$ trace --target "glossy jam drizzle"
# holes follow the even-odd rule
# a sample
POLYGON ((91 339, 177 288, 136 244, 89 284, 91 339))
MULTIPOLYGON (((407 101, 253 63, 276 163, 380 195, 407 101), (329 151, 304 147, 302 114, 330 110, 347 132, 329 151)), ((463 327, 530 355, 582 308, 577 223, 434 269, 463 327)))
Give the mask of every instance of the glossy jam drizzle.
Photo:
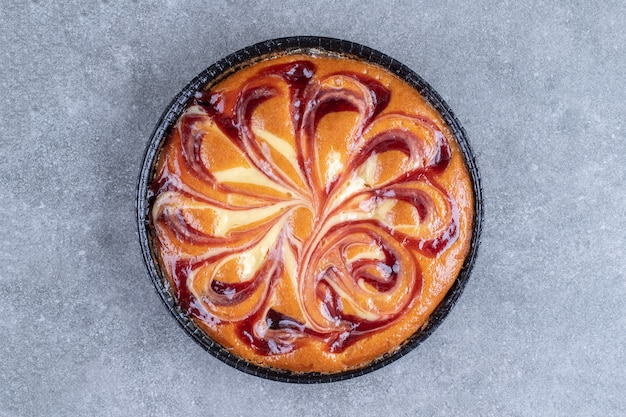
POLYGON ((378 81, 365 75, 345 71, 317 78, 315 64, 307 59, 262 69, 239 90, 198 92, 175 126, 169 140, 169 157, 151 187, 155 196, 150 216, 157 233, 162 257, 172 281, 177 300, 184 310, 210 327, 234 323, 239 339, 260 355, 272 355, 290 352, 309 342, 323 343, 328 352, 340 352, 359 340, 392 325, 418 301, 422 286, 422 274, 417 257, 436 257, 457 240, 459 224, 457 204, 434 178, 448 167, 451 152, 446 137, 434 122, 423 116, 384 111, 393 94, 378 81), (347 137, 348 149, 320 153, 320 127, 326 117, 347 112, 353 115, 354 124, 347 137), (291 138, 281 138, 264 129, 262 106, 279 97, 274 106, 288 102, 282 115, 290 124, 291 138), (280 311, 276 288, 285 279, 300 312, 290 315, 280 311))

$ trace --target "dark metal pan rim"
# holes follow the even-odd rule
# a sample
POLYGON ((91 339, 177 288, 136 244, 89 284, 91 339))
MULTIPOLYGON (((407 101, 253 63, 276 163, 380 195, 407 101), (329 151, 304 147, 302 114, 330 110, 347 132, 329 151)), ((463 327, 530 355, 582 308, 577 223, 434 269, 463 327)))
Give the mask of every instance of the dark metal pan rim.
POLYGON ((169 104, 157 124, 146 149, 139 177, 136 198, 138 232, 144 262, 157 293, 176 320, 195 341, 212 355, 227 364, 248 374, 275 381, 308 384, 340 381, 360 376, 381 368, 397 360, 421 344, 441 323, 455 304, 469 279, 478 251, 483 218, 482 187, 475 157, 463 128, 447 104, 431 86, 413 71, 398 61, 378 51, 359 44, 339 39, 313 36, 295 36, 268 40, 242 49, 216 62, 193 79, 169 104), (474 195, 474 225, 469 253, 456 280, 446 295, 425 324, 396 350, 381 357, 361 368, 332 374, 314 373, 297 373, 264 367, 246 361, 234 355, 206 335, 180 308, 171 294, 169 284, 159 264, 154 239, 150 229, 148 212, 150 204, 149 186, 162 145, 170 129, 184 110, 194 93, 218 82, 242 67, 279 55, 296 53, 318 53, 360 59, 380 66, 402 78, 422 95, 431 106, 441 114, 461 148, 471 178, 474 195))

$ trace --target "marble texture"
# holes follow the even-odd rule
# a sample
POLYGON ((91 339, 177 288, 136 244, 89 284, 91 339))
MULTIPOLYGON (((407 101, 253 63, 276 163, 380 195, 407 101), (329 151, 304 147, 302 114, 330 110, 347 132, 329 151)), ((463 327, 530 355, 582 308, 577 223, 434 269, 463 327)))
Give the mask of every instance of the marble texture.
POLYGON ((142 416, 263 416, 267 415, 344 416, 356 415, 433 416, 624 416, 626 412, 626 165, 626 3, 569 1, 377 2, 319 0, 310 4, 261 0, 253 4, 230 1, 75 1, 59 2, 3 0, 0 9, 0 248, 0 416, 142 416), (347 39, 380 50, 413 68, 443 96, 466 128, 483 178, 485 214, 482 242, 474 273, 457 305, 437 331, 411 354, 376 372, 344 382, 304 386, 262 380, 230 368, 207 354, 178 327, 156 294, 143 266, 135 223, 135 190, 144 149, 162 110, 186 83, 216 60, 240 48, 270 38, 294 35, 318 35, 347 39))

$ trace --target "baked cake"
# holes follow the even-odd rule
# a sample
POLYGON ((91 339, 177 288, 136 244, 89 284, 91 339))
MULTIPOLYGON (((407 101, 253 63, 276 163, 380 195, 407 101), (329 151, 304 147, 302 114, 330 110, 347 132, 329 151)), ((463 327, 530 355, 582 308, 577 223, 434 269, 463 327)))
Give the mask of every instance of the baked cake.
POLYGON ((391 354, 423 327, 455 281, 468 254, 472 232, 474 197, 470 176, 457 141, 439 113, 409 84, 380 66, 359 59, 320 51, 316 53, 276 54, 241 67, 195 94, 169 133, 159 155, 151 187, 150 225, 153 229, 159 260, 178 305, 208 336, 236 356, 258 366, 300 373, 336 373, 363 367, 386 354, 391 354))

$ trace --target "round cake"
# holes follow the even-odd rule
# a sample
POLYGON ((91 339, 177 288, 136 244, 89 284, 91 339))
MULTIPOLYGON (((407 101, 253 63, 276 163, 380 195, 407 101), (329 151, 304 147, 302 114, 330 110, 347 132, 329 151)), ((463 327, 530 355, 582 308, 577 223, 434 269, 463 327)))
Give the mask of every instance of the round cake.
POLYGON ((267 55, 236 67, 194 92, 168 131, 156 155, 149 184, 148 221, 159 266, 178 307, 203 333, 237 358, 258 367, 299 374, 334 374, 363 368, 382 357, 392 355, 426 325, 458 277, 470 250, 475 216, 473 183, 462 151, 445 119, 412 85, 381 66, 356 57, 312 48, 267 55))

